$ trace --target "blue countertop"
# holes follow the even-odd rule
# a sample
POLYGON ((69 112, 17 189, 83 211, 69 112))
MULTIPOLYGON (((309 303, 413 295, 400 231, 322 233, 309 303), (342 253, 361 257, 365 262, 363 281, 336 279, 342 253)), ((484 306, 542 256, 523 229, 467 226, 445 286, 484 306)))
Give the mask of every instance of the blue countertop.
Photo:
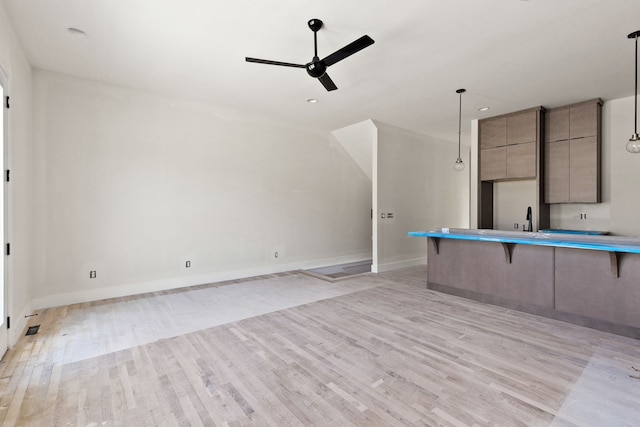
POLYGON ((518 232, 478 229, 467 229, 441 228, 432 231, 416 232, 409 232, 407 236, 416 237, 428 237, 463 240, 520 244, 570 248, 626 253, 635 253, 640 254, 640 238, 635 237, 569 234, 536 232, 518 232))
POLYGON ((563 234, 570 234, 591 235, 606 235, 609 233, 606 231, 584 230, 578 230, 558 229, 543 229, 538 231, 542 233, 563 234))

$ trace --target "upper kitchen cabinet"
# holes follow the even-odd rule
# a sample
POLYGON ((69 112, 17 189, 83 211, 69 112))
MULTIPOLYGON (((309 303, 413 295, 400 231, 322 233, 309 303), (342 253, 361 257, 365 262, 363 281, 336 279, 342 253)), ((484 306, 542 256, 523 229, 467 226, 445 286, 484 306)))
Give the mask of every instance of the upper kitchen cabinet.
POLYGON ((508 183, 508 181, 530 181, 524 184, 527 189, 526 200, 534 200, 529 203, 533 209, 534 226, 536 230, 549 227, 549 205, 543 202, 542 169, 542 144, 545 109, 541 106, 529 109, 481 120, 478 123, 479 162, 478 211, 478 228, 494 228, 494 222, 505 210, 499 195, 504 193, 504 188, 512 188, 512 184, 520 185, 517 183, 508 183), (531 190, 536 194, 528 194, 531 190))
POLYGON ((546 118, 545 133, 545 142, 569 140, 570 107, 561 107, 547 110, 545 117, 546 118))
POLYGON ((505 116, 498 116, 500 117, 486 119, 479 122, 480 133, 482 137, 480 144, 482 149, 486 149, 498 147, 506 146, 507 142, 507 121, 505 116))
POLYGON ((497 181, 523 179, 535 179, 538 175, 538 164, 541 130, 541 118, 542 108, 535 108, 479 121, 480 165, 480 181, 497 181))
POLYGON ((536 109, 509 115, 506 117, 507 145, 521 144, 525 143, 536 142, 538 139, 539 133, 538 110, 536 109))
POLYGON ((548 110, 546 115, 545 168, 545 203, 597 203, 601 201, 600 168, 601 112, 602 102, 599 98, 592 100, 548 110))
POLYGON ((479 122, 479 131, 482 136, 480 143, 482 154, 480 161, 480 168, 483 180, 491 180, 504 179, 506 176, 506 138, 507 132, 506 117, 502 116, 484 120, 479 122))
POLYGON ((600 131, 601 113, 602 101, 598 99, 570 106, 570 139, 574 139, 597 136, 600 131))

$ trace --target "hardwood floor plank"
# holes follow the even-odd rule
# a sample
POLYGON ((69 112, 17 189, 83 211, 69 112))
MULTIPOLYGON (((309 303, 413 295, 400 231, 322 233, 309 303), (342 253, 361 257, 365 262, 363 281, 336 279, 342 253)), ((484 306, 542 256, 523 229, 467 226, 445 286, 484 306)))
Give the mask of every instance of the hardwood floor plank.
MULTIPOLYGON (((238 281, 42 310, 36 320, 42 325, 39 334, 23 338, 0 364, 0 425, 7 426, 125 425, 130 426, 345 426, 434 425, 453 426, 635 426, 640 418, 640 381, 629 377, 640 362, 640 344, 635 340, 427 290, 425 268, 417 267, 330 283, 294 272, 238 281), (185 316, 203 317, 205 312, 184 310, 207 294, 209 298, 225 297, 224 303, 232 312, 252 288, 268 294, 271 285, 278 298, 282 289, 282 280, 294 303, 270 313, 257 306, 255 315, 199 330, 191 330, 149 342, 155 328, 175 328, 176 324, 193 325, 185 316), (125 328, 112 312, 125 313, 136 321, 125 328), (226 292, 206 294, 223 286, 226 292)), ((261 293, 255 301, 269 297, 261 293)))

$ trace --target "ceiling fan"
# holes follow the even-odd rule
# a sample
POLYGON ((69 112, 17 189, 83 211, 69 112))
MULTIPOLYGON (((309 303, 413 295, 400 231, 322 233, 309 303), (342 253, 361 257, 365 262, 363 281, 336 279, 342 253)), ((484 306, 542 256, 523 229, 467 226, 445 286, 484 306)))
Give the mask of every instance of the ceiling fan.
POLYGON ((304 64, 298 64, 247 57, 244 59, 248 62, 300 68, 305 68, 308 74, 312 77, 316 78, 320 81, 327 91, 332 91, 338 88, 326 72, 327 68, 369 46, 373 44, 374 40, 367 35, 363 36, 349 44, 329 55, 323 59, 319 59, 317 47, 317 32, 323 27, 323 22, 319 19, 312 19, 308 21, 309 28, 314 32, 314 56, 310 63, 304 64))

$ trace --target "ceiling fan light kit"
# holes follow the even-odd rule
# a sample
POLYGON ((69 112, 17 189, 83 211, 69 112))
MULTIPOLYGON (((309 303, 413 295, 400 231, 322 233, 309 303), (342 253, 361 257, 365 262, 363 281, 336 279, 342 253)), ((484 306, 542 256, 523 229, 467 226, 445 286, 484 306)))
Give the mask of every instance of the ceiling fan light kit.
POLYGON ((317 45, 317 33, 323 26, 323 22, 319 19, 310 19, 307 24, 314 34, 314 55, 311 61, 306 64, 299 64, 246 57, 244 58, 248 62, 298 68, 305 68, 308 74, 312 77, 318 79, 327 91, 332 91, 338 88, 326 72, 327 68, 365 48, 373 44, 374 40, 367 35, 365 35, 322 59, 319 59, 317 45))
POLYGON ((636 31, 628 35, 628 38, 635 39, 635 93, 634 126, 634 132, 629 140, 626 145, 627 151, 631 153, 640 153, 640 136, 638 133, 637 125, 638 111, 638 39, 640 36, 640 31, 636 31))

